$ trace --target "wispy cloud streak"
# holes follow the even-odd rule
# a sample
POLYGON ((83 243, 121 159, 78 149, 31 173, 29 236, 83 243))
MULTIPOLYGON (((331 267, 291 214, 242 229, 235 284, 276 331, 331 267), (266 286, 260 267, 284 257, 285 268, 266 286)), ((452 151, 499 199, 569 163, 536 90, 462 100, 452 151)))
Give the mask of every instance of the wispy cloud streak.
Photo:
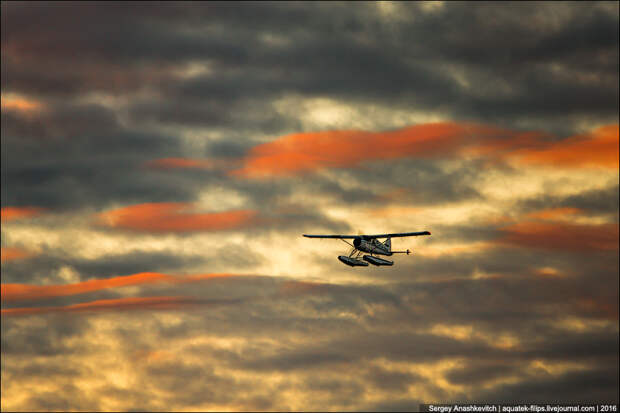
POLYGON ((89 312, 112 311, 135 310, 169 310, 178 308, 184 306, 200 303, 200 300, 191 297, 177 296, 158 296, 156 297, 131 297, 101 300, 64 306, 31 307, 25 308, 10 308, 1 310, 2 316, 9 316, 30 315, 54 313, 68 313, 89 312))
POLYGON ((257 213, 251 210, 241 210, 206 213, 187 212, 192 210, 193 205, 185 203, 145 203, 112 210, 99 214, 97 223, 112 228, 144 232, 162 233, 169 232, 182 232, 180 233, 207 231, 215 231, 249 227, 255 224, 257 213))
POLYGON ((0 210, 1 222, 7 222, 25 218, 28 218, 40 215, 47 210, 44 208, 30 206, 28 207, 4 207, 0 210))
POLYGON ((165 282, 168 283, 178 283, 197 282, 215 278, 230 277, 232 274, 200 274, 180 276, 176 276, 158 273, 140 273, 131 275, 102 279, 97 279, 77 283, 54 285, 7 284, 2 284, 1 297, 3 302, 9 302, 25 300, 34 300, 48 298, 77 295, 107 289, 138 285, 152 284, 165 282))
POLYGON ((287 135, 270 142, 254 147, 246 158, 244 166, 230 172, 233 176, 250 178, 301 174, 324 168, 355 166, 365 161, 405 158, 452 158, 456 156, 474 156, 497 160, 512 160, 523 163, 575 168, 586 167, 618 168, 618 125, 610 125, 597 129, 591 133, 572 137, 556 142, 552 134, 537 132, 519 132, 486 125, 459 123, 432 123, 417 125, 393 131, 379 132, 369 132, 352 130, 315 132, 287 135))
POLYGON ((585 225, 561 222, 521 222, 503 228, 504 235, 499 242, 521 247, 548 250, 556 250, 576 252, 589 252, 618 250, 619 225, 615 223, 596 225, 585 225))
POLYGON ((3 262, 26 258, 32 255, 31 253, 22 249, 14 247, 0 247, 0 253, 1 261, 3 262))

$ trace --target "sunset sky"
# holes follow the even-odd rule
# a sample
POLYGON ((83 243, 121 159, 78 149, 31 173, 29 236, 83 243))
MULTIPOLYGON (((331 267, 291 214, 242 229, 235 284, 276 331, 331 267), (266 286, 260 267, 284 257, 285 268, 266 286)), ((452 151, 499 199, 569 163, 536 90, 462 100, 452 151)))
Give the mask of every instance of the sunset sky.
POLYGON ((1 402, 3 410, 346 411, 417 410, 419 402, 618 402, 619 132, 618 2, 482 3, 439 2, 313 3, 19 3, 2 1, 1 12, 1 249, 1 402), (393 249, 412 249, 412 256, 394 256, 394 267, 349 268, 336 259, 350 249, 340 241, 306 239, 301 234, 366 234, 430 230, 433 236, 393 239, 393 249))

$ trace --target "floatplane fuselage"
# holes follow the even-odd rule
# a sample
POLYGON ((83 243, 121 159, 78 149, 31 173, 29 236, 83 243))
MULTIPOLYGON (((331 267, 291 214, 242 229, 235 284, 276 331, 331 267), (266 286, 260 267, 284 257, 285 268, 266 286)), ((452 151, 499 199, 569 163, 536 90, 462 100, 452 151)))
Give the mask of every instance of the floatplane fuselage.
POLYGON ((427 230, 420 232, 396 233, 387 234, 367 235, 310 235, 304 234, 303 237, 314 238, 324 238, 339 239, 353 247, 353 249, 349 255, 341 255, 337 258, 343 263, 350 266, 368 266, 369 263, 378 266, 391 266, 394 262, 375 256, 376 255, 390 256, 396 253, 403 253, 410 254, 411 250, 399 251, 393 251, 391 248, 391 238, 396 237, 402 237, 426 235, 432 235, 427 230), (363 255, 360 260, 361 253, 368 253, 371 255, 363 255), (382 243, 379 238, 387 238, 382 243), (352 243, 345 240, 352 239, 352 243))

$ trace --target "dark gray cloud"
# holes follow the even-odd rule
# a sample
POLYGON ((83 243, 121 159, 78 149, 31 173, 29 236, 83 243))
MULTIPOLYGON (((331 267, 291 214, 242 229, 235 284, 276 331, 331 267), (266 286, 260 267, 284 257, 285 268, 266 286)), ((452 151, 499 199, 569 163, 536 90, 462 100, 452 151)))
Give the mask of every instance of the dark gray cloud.
MULTIPOLYGON (((343 182, 358 182, 362 187, 378 189, 385 192, 374 197, 364 193, 365 201, 392 205, 399 204, 411 206, 423 206, 435 204, 445 204, 457 201, 462 202, 467 200, 480 199, 481 195, 472 187, 481 173, 478 165, 474 161, 470 164, 465 162, 453 171, 445 171, 431 161, 420 159, 406 159, 404 160, 395 160, 388 163, 378 163, 367 165, 359 169, 346 169, 338 172, 343 182), (380 196, 395 190, 399 190, 399 196, 386 199, 380 196)), ((357 199, 343 199, 349 202, 357 199)), ((344 188, 335 192, 345 192, 344 188)))
POLYGON ((606 367, 574 372, 565 373, 557 377, 534 378, 514 384, 500 385, 491 392, 480 394, 478 399, 490 402, 500 402, 509 403, 519 399, 524 393, 529 395, 528 401, 542 403, 557 402, 558 399, 564 400, 568 403, 596 403, 603 402, 618 403, 618 380, 617 375, 613 373, 617 368, 617 358, 615 367, 606 367))
POLYGON ((8 261, 2 264, 2 281, 9 283, 40 283, 46 280, 52 280, 56 283, 63 283, 62 278, 57 274, 63 267, 67 267, 74 271, 81 281, 97 278, 106 278, 134 274, 142 272, 175 272, 183 268, 200 266, 208 264, 208 259, 203 256, 180 256, 161 252, 157 253, 136 252, 119 255, 109 254, 97 259, 80 259, 66 255, 54 254, 41 254, 25 260, 8 261))
POLYGON ((72 384, 61 385, 57 391, 45 391, 29 397, 26 402, 32 409, 41 411, 48 410, 61 411, 76 408, 87 410, 93 405, 94 400, 83 395, 78 387, 72 384))
POLYGON ((120 126, 112 112, 100 106, 87 106, 66 105, 45 113, 40 119, 3 111, 2 134, 2 206, 37 205, 43 207, 67 209, 89 206, 100 207, 120 201, 129 203, 167 201, 173 200, 182 201, 193 199, 196 185, 207 181, 205 174, 188 176, 181 182, 172 175, 163 176, 155 174, 142 166, 144 162, 164 155, 173 156, 180 153, 178 140, 168 136, 136 130, 129 130, 120 126))
MULTIPOLYGON (((30 71, 11 60, 13 56, 27 56, 32 62, 70 58, 90 66, 77 66, 69 73, 50 69, 46 72, 58 91, 134 89, 138 83, 157 89, 163 79, 165 101, 192 100, 219 103, 224 109, 217 115, 204 114, 203 122, 227 122, 225 113, 236 100, 250 98, 257 103, 291 92, 344 99, 399 101, 411 108, 441 110, 454 116, 509 123, 524 117, 555 117, 570 114, 614 118, 618 108, 617 52, 618 17, 602 4, 526 6, 520 5, 456 4, 428 13, 418 4, 399 4, 397 14, 382 18, 375 3, 356 7, 265 4, 207 5, 193 4, 136 6, 92 4, 70 7, 39 6, 34 7, 4 6, 3 42, 8 45, 2 89, 24 91, 43 81, 41 77, 19 81, 30 71), (197 79, 178 80, 166 69, 170 64, 198 59, 213 63, 215 72, 197 79), (35 21, 38 15, 50 30, 50 36, 38 36, 40 27, 20 22, 35 21), (460 86, 450 69, 461 73, 471 86, 460 86), (131 65, 122 71, 110 61, 131 65), (100 64, 104 70, 93 70, 92 64, 100 64), (510 92, 502 91, 501 85, 509 85, 510 92), (98 77, 119 77, 101 81, 98 77)), ((162 102, 136 108, 136 112, 163 122, 197 119, 195 105, 182 109, 162 102)), ((31 91, 45 93, 45 84, 31 91)))
POLYGON ((414 411, 419 410, 419 405, 425 402, 424 401, 413 399, 401 399, 399 400, 390 400, 382 401, 378 403, 367 405, 360 409, 362 411, 385 412, 410 412, 414 411))
POLYGON ((587 191, 582 192, 578 194, 564 197, 545 195, 535 198, 531 198, 523 201, 522 207, 525 212, 534 212, 538 210, 554 208, 576 208, 580 210, 584 213, 600 214, 618 217, 619 195, 619 185, 613 185, 606 188, 587 191))
MULTIPOLYGON (((35 355, 39 355, 43 357, 51 357, 67 353, 71 351, 66 341, 78 337, 86 331, 89 324, 87 320, 78 318, 72 319, 68 319, 51 315, 47 320, 48 324, 42 320, 32 323, 25 328, 18 322, 14 322, 3 318, 2 327, 2 356, 10 359, 10 355, 25 355, 31 357, 35 355)), ((30 368, 36 369, 41 366, 35 362, 30 368)))
POLYGON ((153 382, 158 389, 170 395, 165 403, 176 404, 181 402, 189 407, 197 408, 206 403, 216 405, 234 403, 236 395, 247 392, 233 377, 215 374, 214 369, 203 365, 183 364, 172 362, 164 363, 147 367, 145 373, 153 382), (177 372, 173 375, 168 374, 171 369, 177 372), (231 390, 227 392, 221 391, 227 388, 231 390))
POLYGON ((101 106, 97 105, 58 104, 50 111, 43 111, 35 116, 20 116, 20 114, 10 110, 2 112, 2 132, 8 136, 31 141, 31 147, 33 142, 40 143, 47 141, 69 141, 74 138, 95 132, 102 134, 119 131, 120 127, 113 112, 101 106))
MULTIPOLYGON (((155 177, 132 168, 145 160, 186 155, 173 136, 162 140, 141 129, 148 123, 231 129, 245 128, 248 143, 256 131, 276 135, 297 129, 295 121, 275 112, 273 101, 290 93, 351 101, 390 102, 414 110, 437 110, 457 118, 475 118, 481 121, 501 121, 503 126, 516 125, 522 116, 530 119, 548 116, 567 134, 570 123, 556 117, 568 114, 614 119, 618 109, 617 42, 618 18, 600 5, 499 6, 486 4, 452 5, 429 13, 417 4, 398 4, 398 15, 407 18, 382 17, 374 3, 351 9, 342 5, 269 4, 213 5, 191 3, 139 5, 94 3, 85 5, 3 5, 3 91, 38 95, 54 106, 54 111, 26 119, 3 109, 3 188, 11 187, 13 182, 36 183, 3 189, 3 204, 57 206, 63 203, 99 204, 120 199, 126 203, 190 200, 197 183, 186 173, 182 179, 155 177), (128 114, 134 125, 130 131, 118 124, 117 116, 124 113, 71 100, 91 91, 106 91, 120 97, 143 86, 155 94, 148 101, 128 102, 128 114), (174 72, 182 62, 207 61, 209 73, 188 79, 181 78, 174 72), (38 160, 51 160, 56 150, 72 155, 64 158, 62 171, 38 160), (40 139, 53 137, 62 142, 57 149, 41 143, 24 142, 24 137, 40 139), (449 70, 456 70, 472 85, 461 87, 449 70), (511 92, 499 93, 490 86, 495 82, 509 84, 511 92), (94 153, 101 162, 95 175, 84 169, 92 167, 94 153), (55 92, 70 96, 67 103, 58 105, 55 92), (558 67, 570 74, 557 74, 552 67, 558 67), (65 198, 54 196, 71 187, 65 198), (581 67, 588 61, 597 62, 589 67, 581 67)), ((452 196, 477 195, 463 183, 469 177, 460 171, 447 175, 413 169, 404 174, 394 167, 391 179, 424 182, 434 190, 419 198, 440 200, 452 196)), ((347 203, 365 198, 366 193, 344 193, 347 203)))
POLYGON ((446 376, 449 381, 455 384, 477 384, 485 382, 492 381, 507 375, 518 373, 519 369, 515 365, 511 365, 503 363, 491 363, 487 364, 477 363, 466 367, 451 370, 446 376))
POLYGON ((368 369, 366 376, 367 380, 375 386, 379 388, 397 391, 405 391, 410 385, 424 380, 420 375, 413 373, 395 371, 391 371, 375 366, 368 369))
POLYGON ((119 203, 130 204, 149 202, 186 202, 195 200, 198 183, 207 181, 204 176, 186 179, 180 180, 174 176, 160 176, 141 169, 134 161, 120 160, 108 161, 104 159, 96 160, 85 159, 68 165, 62 162, 28 167, 14 163, 6 166, 3 175, 2 202, 4 206, 18 206, 33 205, 60 210, 78 209, 84 207, 103 209, 119 203))

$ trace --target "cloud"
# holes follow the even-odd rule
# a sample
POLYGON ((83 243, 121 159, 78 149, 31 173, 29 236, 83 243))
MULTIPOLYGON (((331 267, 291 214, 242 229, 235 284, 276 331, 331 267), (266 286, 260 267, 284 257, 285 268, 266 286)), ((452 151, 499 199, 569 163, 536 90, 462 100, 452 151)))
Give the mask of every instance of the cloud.
MULTIPOLYGON (((102 380, 113 365, 118 380, 148 379, 150 387, 109 393, 132 398, 121 403, 151 407, 176 405, 196 408, 208 406, 254 406, 261 399, 272 400, 267 406, 290 406, 292 411, 327 404, 353 408, 385 404, 408 395, 413 399, 453 400, 482 397, 485 391, 509 390, 504 380, 509 374, 516 389, 536 380, 538 393, 553 394, 572 371, 552 375, 533 368, 538 365, 555 367, 568 363, 596 370, 599 363, 612 362, 617 349, 617 334, 612 327, 596 327, 598 320, 591 320, 585 332, 552 328, 556 311, 547 312, 548 305, 574 305, 564 289, 553 283, 531 285, 527 279, 465 280, 461 282, 386 284, 381 285, 308 283, 267 278, 223 278, 223 289, 209 292, 198 301, 176 300, 177 295, 146 297, 142 300, 108 301, 97 300, 80 307, 22 310, 22 314, 50 314, 42 317, 3 316, 3 351, 11 351, 10 364, 5 364, 6 374, 37 362, 51 367, 52 357, 42 357, 38 346, 55 351, 54 360, 62 359, 71 366, 91 366, 75 384, 80 387, 90 382, 88 377, 102 380), (429 327, 451 320, 455 323, 445 331, 457 331, 459 322, 470 326, 471 336, 441 336, 429 327), (81 327, 71 335, 62 329, 72 313, 83 314, 81 327), (167 358, 143 360, 135 357, 136 350, 158 351, 169 350, 167 358), (234 300, 235 285, 267 300, 234 300), (273 291, 292 289, 308 293, 287 295, 278 300, 271 299, 273 291), (510 347, 499 347, 507 332, 518 338, 510 347), (494 380, 484 380, 485 366, 497 366, 494 380), (204 311, 186 311, 179 317, 176 310, 190 310, 204 304, 210 307, 207 317, 204 311), (455 391, 453 386, 464 385, 472 385, 466 392, 455 391), (178 396, 188 382, 194 383, 182 397, 178 396), (118 369, 118 359, 123 360, 127 369, 118 369), (210 386, 198 385, 199 379, 207 380, 210 386), (21 341, 28 342, 19 349, 14 348, 21 341), (40 354, 34 363, 30 354, 40 354), (508 305, 511 312, 501 311, 508 305)), ((604 385, 596 394, 612 398, 617 390, 609 382, 615 368, 598 375, 604 385)), ((595 393, 593 386, 581 392, 584 398, 595 393)))
POLYGON ((45 108, 41 102, 23 97, 8 94, 2 96, 1 105, 2 111, 14 111, 25 114, 25 115, 32 114, 39 112, 45 108))
POLYGON ((45 212, 45 208, 35 207, 29 206, 31 207, 2 207, 0 214, 2 223, 15 220, 25 218, 33 217, 41 214, 45 212))
MULTIPOLYGON (((448 151, 452 154, 463 144, 467 126, 450 123, 439 123, 435 124, 419 125, 391 132, 331 131, 287 135, 271 142, 259 145, 251 149, 243 168, 233 171, 231 175, 243 177, 256 177, 278 175, 288 175, 313 171, 321 168, 355 166, 364 160, 391 159, 409 156, 430 157, 444 154, 448 151)), ((472 126, 474 130, 479 128, 472 126)), ((480 131, 484 130, 481 126, 480 131)))
MULTIPOLYGON (((44 110, 26 112, 20 111, 2 111, 2 132, 10 137, 17 137, 27 142, 41 140, 58 140, 62 142, 69 137, 76 138, 95 131, 99 134, 119 131, 120 126, 114 112, 100 104, 77 104, 70 102, 64 102, 51 105, 44 110)), ((20 141, 15 143, 19 145, 20 141)))
POLYGON ((619 399, 617 375, 612 373, 613 368, 599 366, 578 371, 555 375, 548 374, 530 378, 514 383, 508 383, 498 386, 487 392, 480 392, 479 398, 492 403, 497 402, 511 403, 516 400, 520 400, 523 394, 529 394, 528 402, 539 403, 547 403, 551 400, 563 400, 567 403, 581 403, 587 400, 607 400, 612 403, 617 403, 619 399))
POLYGON ((517 150, 509 156, 517 157, 520 163, 550 165, 560 167, 599 167, 613 169, 618 169, 619 125, 606 125, 587 134, 574 136, 564 140, 546 145, 541 148, 523 149, 517 150))
POLYGON ((565 207, 560 208, 551 208, 533 212, 527 214, 527 218, 546 220, 557 220, 570 219, 577 215, 584 212, 577 208, 565 207))
POLYGON ((411 126, 400 130, 381 132, 351 131, 341 130, 303 133, 288 135, 252 148, 247 156, 243 167, 231 172, 233 176, 250 178, 300 174, 327 168, 355 167, 365 161, 405 158, 452 158, 459 155, 483 156, 492 161, 504 158, 516 158, 519 162, 568 167, 597 166, 607 168, 618 168, 618 125, 611 125, 599 128, 591 134, 572 137, 556 142, 550 141, 551 135, 538 132, 522 132, 506 130, 484 125, 449 123, 433 123, 411 126))
POLYGON ((208 213, 190 213, 185 211, 192 209, 192 205, 184 203, 145 203, 126 207, 101 213, 98 219, 99 224, 112 228, 155 233, 176 232, 183 233, 205 231, 217 231, 248 227, 256 224, 256 211, 242 210, 208 213))
POLYGON ((20 248, 12 247, 6 247, 2 246, 4 247, 0 247, 1 255, 1 260, 3 263, 6 262, 25 258, 29 257, 33 254, 20 248))
POLYGON ((2 301, 7 302, 23 300, 28 300, 79 294, 110 288, 165 281, 170 281, 172 277, 164 274, 154 273, 142 273, 133 275, 116 277, 105 279, 92 280, 78 283, 61 285, 41 285, 19 284, 2 284, 2 301))
POLYGON ((27 308, 5 308, 1 310, 2 316, 12 316, 42 314, 61 312, 86 312, 109 311, 138 310, 169 310, 192 304, 196 304, 199 301, 190 297, 170 297, 163 296, 159 297, 130 297, 113 299, 101 300, 64 306, 37 307, 27 308))
POLYGON ((229 274, 205 274, 189 275, 177 277, 170 275, 158 273, 141 273, 131 275, 114 277, 110 278, 90 280, 71 284, 53 285, 9 284, 2 284, 2 302, 8 302, 30 300, 58 297, 81 294, 106 289, 137 285, 149 284, 165 282, 170 283, 177 283, 194 282, 209 279, 229 276, 229 274))
POLYGON ((194 201, 196 188, 214 179, 216 175, 206 171, 199 176, 191 175, 165 175, 152 170, 139 167, 144 161, 165 156, 173 156, 178 153, 180 145, 177 139, 161 133, 120 127, 109 110, 101 106, 51 110, 46 118, 34 118, 30 122, 14 116, 7 120, 3 111, 2 132, 2 206, 35 206, 60 210, 77 209, 88 206, 100 208, 112 205, 149 202, 194 201))
POLYGON ((502 229, 505 235, 498 242, 528 248, 535 248, 576 252, 600 252, 618 250, 618 223, 595 225, 586 225, 566 223, 523 222, 511 225, 502 229))
MULTIPOLYGON (((561 4, 537 7, 489 9, 481 5, 441 7, 430 13, 417 4, 399 5, 397 15, 385 13, 379 5, 369 3, 353 10, 334 5, 270 5, 260 8, 245 3, 242 7, 192 4, 122 8, 97 4, 60 9, 42 4, 33 7, 7 6, 3 7, 3 90, 25 91, 46 96, 68 96, 98 92, 121 94, 154 89, 166 93, 155 105, 161 119, 185 119, 184 113, 197 113, 191 105, 179 111, 182 98, 235 104, 244 99, 254 102, 253 114, 273 99, 291 93, 388 104, 416 111, 437 111, 455 119, 472 118, 515 126, 521 123, 551 123, 554 130, 571 130, 578 122, 568 116, 610 121, 617 117, 617 11, 600 4, 576 5, 561 4), (184 75, 183 65, 204 63, 207 70, 196 75, 184 75), (27 22, 45 19, 43 26, 31 27, 27 22), (114 34, 108 31, 110 21, 117 25, 114 34), (81 39, 73 33, 88 33, 81 39), (427 39, 413 42, 407 39, 427 39)), ((230 111, 224 110, 212 119, 216 123, 230 111)))
POLYGON ((2 220, 2 408, 9 410, 236 410, 415 410, 419 401, 520 400, 618 400, 618 351, 618 2, 516 4, 371 2, 352 7, 339 3, 37 3, 2 2, 2 186, 2 208, 47 208, 40 214, 2 220), (407 231, 428 228, 433 237, 393 241, 398 249, 412 248, 414 255, 397 257, 393 268, 348 268, 335 258, 348 247, 337 241, 307 242, 299 234, 407 231), (12 247, 37 255, 6 260, 12 247))
POLYGON ((457 384, 468 384, 490 382, 519 372, 518 366, 505 363, 497 362, 494 363, 473 363, 462 368, 454 369, 448 373, 446 378, 451 382, 457 384))
POLYGON ((593 298, 583 297, 585 298, 578 299, 575 304, 577 311, 585 315, 595 318, 614 320, 617 322, 619 318, 618 304, 612 301, 597 299, 599 298, 593 298))
MULTIPOLYGON (((57 251, 53 248, 47 248, 26 260, 6 262, 2 269, 2 282, 7 283, 20 283, 36 285, 47 284, 60 284, 68 282, 70 278, 66 277, 67 272, 73 277, 72 282, 98 278, 109 278, 111 274, 133 274, 149 272, 156 273, 174 273, 180 269, 201 268, 210 260, 203 254, 197 255, 180 255, 170 252, 144 252, 140 251, 104 254, 98 258, 73 256, 70 251, 63 252, 57 251)), ((246 253, 244 258, 252 264, 252 256, 246 253)), ((237 261, 242 261, 240 257, 236 256, 237 261)), ((189 272, 194 274, 195 270, 189 272)))
POLYGON ((520 202, 519 209, 538 211, 543 209, 556 208, 561 208, 578 209, 586 215, 603 215, 612 217, 618 215, 619 197, 619 188, 618 183, 613 181, 601 188, 596 188, 589 190, 580 191, 574 194, 562 196, 543 193, 536 197, 531 197, 520 202))
POLYGON ((228 165, 228 162, 223 162, 218 160, 200 159, 176 158, 163 158, 149 161, 144 163, 145 167, 156 169, 177 169, 175 168, 184 169, 186 168, 191 169, 218 169, 228 165))

